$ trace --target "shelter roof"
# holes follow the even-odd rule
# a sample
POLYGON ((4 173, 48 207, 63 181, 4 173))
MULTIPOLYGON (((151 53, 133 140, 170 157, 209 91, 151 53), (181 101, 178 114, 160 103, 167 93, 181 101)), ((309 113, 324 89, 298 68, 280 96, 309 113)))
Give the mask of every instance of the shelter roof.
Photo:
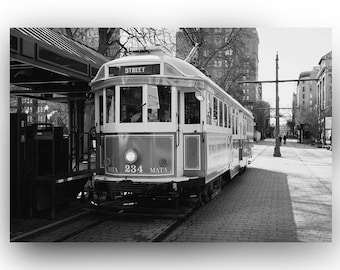
POLYGON ((67 99, 71 94, 84 94, 90 90, 89 83, 96 74, 101 65, 109 60, 92 49, 53 30, 48 28, 10 28, 10 74, 11 94, 46 99, 52 99, 56 93, 59 99, 62 96, 67 99))

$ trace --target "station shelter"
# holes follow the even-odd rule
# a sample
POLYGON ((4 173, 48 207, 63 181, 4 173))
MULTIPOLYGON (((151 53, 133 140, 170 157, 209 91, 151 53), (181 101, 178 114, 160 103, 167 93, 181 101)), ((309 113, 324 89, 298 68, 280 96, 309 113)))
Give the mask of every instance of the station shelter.
POLYGON ((83 170, 79 169, 79 162, 83 160, 85 154, 89 165, 91 142, 90 127, 85 125, 90 121, 83 120, 93 111, 86 111, 85 106, 91 99, 88 94, 90 89, 89 83, 96 74, 102 64, 109 60, 92 49, 49 28, 10 28, 10 97, 27 98, 68 104, 68 122, 69 136, 65 137, 59 127, 44 122, 27 125, 27 116, 21 109, 19 104, 17 112, 10 115, 11 147, 10 171, 11 207, 11 217, 31 216, 48 208, 53 218, 55 214, 55 209, 58 204, 66 201, 70 194, 77 193, 92 174, 90 166, 83 170))

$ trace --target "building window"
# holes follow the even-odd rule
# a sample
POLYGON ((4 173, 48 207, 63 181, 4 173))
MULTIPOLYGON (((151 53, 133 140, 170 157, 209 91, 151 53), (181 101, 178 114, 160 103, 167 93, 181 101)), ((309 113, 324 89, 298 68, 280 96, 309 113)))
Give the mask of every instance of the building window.
MULTIPOLYGON (((225 51, 225 55, 232 55, 233 54, 233 50, 231 49, 229 49, 225 51)), ((226 39, 227 39, 227 38, 226 37, 226 39)), ((227 40, 226 41, 227 43, 227 40)))
POLYGON ((217 67, 222 67, 222 60, 217 60, 217 67))

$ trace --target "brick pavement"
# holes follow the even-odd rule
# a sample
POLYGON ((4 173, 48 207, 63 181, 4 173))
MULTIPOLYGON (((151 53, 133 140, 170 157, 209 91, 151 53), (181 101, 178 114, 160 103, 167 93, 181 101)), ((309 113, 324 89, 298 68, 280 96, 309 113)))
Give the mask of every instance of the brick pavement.
POLYGON ((329 150, 316 148, 289 141, 281 147, 282 158, 273 157, 274 147, 274 141, 259 142, 254 147, 254 160, 245 173, 239 176, 222 190, 220 194, 212 201, 198 210, 164 241, 195 242, 332 242, 332 203, 331 186, 332 156, 329 150))

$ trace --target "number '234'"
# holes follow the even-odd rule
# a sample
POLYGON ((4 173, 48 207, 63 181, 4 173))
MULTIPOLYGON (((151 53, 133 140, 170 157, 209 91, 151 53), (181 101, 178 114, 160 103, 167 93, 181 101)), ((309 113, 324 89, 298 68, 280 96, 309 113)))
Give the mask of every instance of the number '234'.
POLYGON ((141 164, 138 168, 136 165, 125 165, 125 172, 128 173, 142 173, 143 171, 142 165, 141 164))

